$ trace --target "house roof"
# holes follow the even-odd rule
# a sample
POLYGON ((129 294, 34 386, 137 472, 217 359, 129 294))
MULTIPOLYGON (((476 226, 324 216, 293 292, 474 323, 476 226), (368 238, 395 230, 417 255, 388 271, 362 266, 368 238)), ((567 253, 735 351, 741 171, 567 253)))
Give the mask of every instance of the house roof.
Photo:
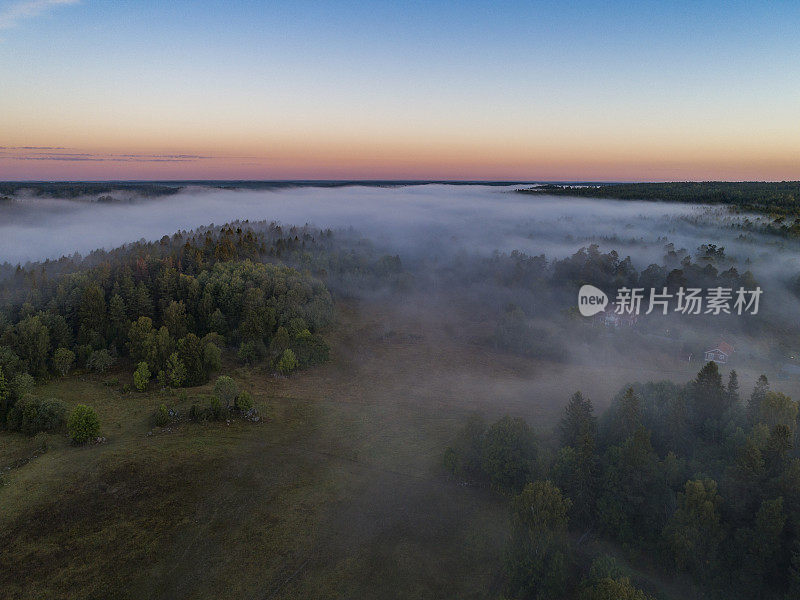
POLYGON ((735 351, 733 346, 724 341, 719 341, 716 347, 720 350, 726 354, 730 355, 735 351))
POLYGON ((707 350, 706 349, 706 353, 711 352, 718 351, 728 356, 734 353, 734 347, 731 345, 723 341, 720 341, 713 347, 707 350))

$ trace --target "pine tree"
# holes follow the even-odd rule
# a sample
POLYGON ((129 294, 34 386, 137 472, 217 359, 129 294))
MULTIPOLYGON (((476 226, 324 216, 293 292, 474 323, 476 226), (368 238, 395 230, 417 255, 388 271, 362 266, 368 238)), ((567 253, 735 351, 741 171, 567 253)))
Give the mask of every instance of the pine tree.
POLYGON ((641 404, 640 399, 635 393, 633 388, 628 388, 621 399, 619 407, 619 421, 621 432, 621 437, 623 440, 633 436, 641 424, 641 404))
POLYGON ((5 416, 7 412, 10 399, 10 393, 9 386, 5 379, 2 367, 0 367, 0 423, 5 423, 5 416))
POLYGON ((769 383, 766 376, 762 374, 759 378, 752 393, 747 406, 747 417, 748 423, 751 427, 757 423, 761 410, 761 405, 766 395, 770 388, 769 383))
POLYGON ((691 382, 690 389, 691 407, 694 420, 696 424, 707 437, 713 437, 718 433, 721 419, 726 411, 727 405, 726 391, 722 383, 722 378, 716 363, 710 360, 698 373, 695 379, 691 382))
POLYGON ((736 407, 739 403, 740 399, 739 390, 738 375, 735 370, 731 370, 729 376, 727 388, 727 400, 729 408, 736 407))
POLYGON ((584 437, 589 434, 593 439, 596 431, 596 419, 593 414, 593 407, 590 399, 583 397, 579 390, 570 399, 568 404, 565 409, 564 415, 559 425, 560 437, 562 446, 567 446, 578 447, 584 437))

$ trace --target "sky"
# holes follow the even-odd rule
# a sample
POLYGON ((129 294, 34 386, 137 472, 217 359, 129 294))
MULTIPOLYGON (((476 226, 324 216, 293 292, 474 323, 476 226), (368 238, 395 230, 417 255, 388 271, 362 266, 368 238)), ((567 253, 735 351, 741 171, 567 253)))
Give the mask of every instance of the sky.
POLYGON ((0 180, 239 179, 416 179, 626 181, 800 179, 800 2, 677 1, 673 2, 401 1, 252 1, 0 0, 0 180))

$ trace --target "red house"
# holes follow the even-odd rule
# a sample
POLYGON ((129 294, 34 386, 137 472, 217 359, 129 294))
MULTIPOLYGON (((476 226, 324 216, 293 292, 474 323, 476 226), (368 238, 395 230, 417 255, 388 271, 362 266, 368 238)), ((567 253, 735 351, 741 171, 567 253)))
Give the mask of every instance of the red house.
POLYGON ((708 362, 712 361, 721 364, 726 364, 735 351, 733 346, 723 341, 719 341, 713 348, 705 351, 705 361, 708 362))

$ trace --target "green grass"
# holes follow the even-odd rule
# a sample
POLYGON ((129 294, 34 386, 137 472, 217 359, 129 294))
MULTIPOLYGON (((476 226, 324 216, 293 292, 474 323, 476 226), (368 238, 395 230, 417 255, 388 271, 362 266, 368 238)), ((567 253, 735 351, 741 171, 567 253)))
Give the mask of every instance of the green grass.
MULTIPOLYGON (((333 361, 289 378, 276 378, 264 368, 226 364, 224 370, 251 394, 264 422, 186 423, 151 434, 151 415, 162 402, 186 415, 194 398, 210 394, 213 384, 180 392, 126 393, 102 384, 104 379, 130 380, 127 370, 105 376, 79 375, 41 385, 37 393, 62 399, 69 405, 85 403, 97 409, 106 443, 75 448, 62 433, 28 438, 16 433, 0 432, 0 468, 11 465, 0 488, 0 598, 96 599, 121 598, 416 598, 483 598, 497 596, 504 543, 509 530, 507 501, 483 489, 462 486, 445 475, 441 467, 442 452, 471 411, 481 409, 490 421, 505 413, 526 418, 542 436, 549 434, 572 390, 581 389, 593 399, 599 412, 628 379, 689 379, 685 366, 626 365, 626 369, 548 364, 496 353, 453 336, 445 328, 376 306, 338 306, 336 328, 330 333, 333 361), (34 457, 44 439, 49 450, 34 457), (389 326, 399 333, 388 338, 383 334, 389 326)), ((652 577, 650 581, 670 598, 669 584, 652 577)))
MULTIPOLYGON (((79 402, 95 407, 107 443, 75 448, 63 434, 40 435, 35 440, 15 433, 0 433, 0 467, 31 455, 44 438, 48 451, 6 472, 0 492, 0 589, 4 598, 350 598, 354 597, 481 598, 494 584, 507 525, 506 502, 485 491, 458 486, 440 471, 440 454, 467 411, 443 412, 441 402, 407 396, 407 365, 394 363, 395 376, 376 386, 372 370, 388 368, 382 359, 403 348, 375 348, 377 364, 357 366, 348 352, 360 344, 342 330, 333 333, 339 353, 332 363, 288 379, 276 378, 263 369, 227 367, 242 388, 250 391, 264 421, 258 424, 233 419, 232 424, 183 422, 168 431, 152 430, 151 415, 162 402, 186 414, 193 398, 210 392, 211 385, 181 393, 126 393, 102 385, 103 377, 81 375, 53 381, 37 389, 37 394, 60 398, 71 407, 79 402)), ((128 373, 113 373, 125 383, 128 373)))

